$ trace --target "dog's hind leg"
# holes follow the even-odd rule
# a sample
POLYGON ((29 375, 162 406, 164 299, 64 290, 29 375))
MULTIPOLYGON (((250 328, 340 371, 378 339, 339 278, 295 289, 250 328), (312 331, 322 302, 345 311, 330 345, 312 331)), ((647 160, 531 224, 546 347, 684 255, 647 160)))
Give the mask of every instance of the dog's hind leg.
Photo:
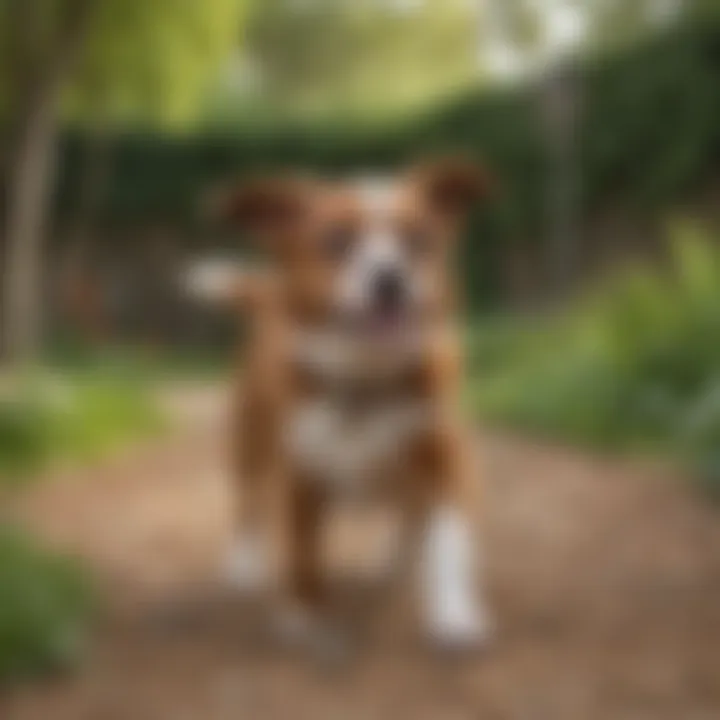
POLYGON ((275 446, 277 434, 271 408, 265 403, 255 402, 250 394, 236 399, 232 408, 230 462, 233 498, 232 503, 235 538, 224 564, 224 575, 232 586, 242 591, 251 592, 265 589, 271 582, 275 573, 273 568, 274 560, 271 544, 269 514, 274 481, 273 476, 277 470, 274 465, 278 457, 275 446))

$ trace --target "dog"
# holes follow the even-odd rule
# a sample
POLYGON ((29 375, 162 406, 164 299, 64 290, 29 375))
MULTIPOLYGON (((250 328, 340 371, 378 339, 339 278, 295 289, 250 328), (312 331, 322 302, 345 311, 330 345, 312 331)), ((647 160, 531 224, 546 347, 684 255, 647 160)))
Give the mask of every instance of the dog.
POLYGON ((443 648, 472 648, 487 640, 490 625, 476 570, 478 544, 472 521, 477 483, 470 438, 458 408, 463 372, 458 296, 450 267, 465 219, 473 204, 485 197, 488 183, 478 167, 460 158, 445 158, 419 164, 394 177, 333 181, 297 176, 263 178, 226 189, 213 203, 214 213, 248 235, 268 260, 270 265, 244 273, 217 267, 194 272, 194 293, 221 297, 246 311, 249 337, 233 405, 232 464, 236 487, 236 541, 228 565, 234 580, 245 588, 274 588, 282 626, 292 635, 308 637, 321 632, 329 613, 322 569, 322 530, 335 501, 361 498, 388 504, 398 516, 417 576, 418 611, 422 633, 443 648))

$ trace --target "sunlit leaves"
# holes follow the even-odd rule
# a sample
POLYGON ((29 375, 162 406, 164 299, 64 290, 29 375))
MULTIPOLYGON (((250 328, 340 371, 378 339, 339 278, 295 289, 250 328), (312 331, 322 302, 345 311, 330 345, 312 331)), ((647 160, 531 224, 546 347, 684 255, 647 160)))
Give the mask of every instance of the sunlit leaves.
POLYGON ((86 52, 76 81, 70 93, 69 108, 82 116, 110 118, 147 118, 168 123, 179 123, 191 119, 197 111, 200 100, 241 37, 241 24, 245 2, 240 0, 114 0, 107 0, 98 7, 86 52))
MULTIPOLYGON (((248 22, 247 53, 258 68, 261 82, 253 99, 278 109, 302 114, 322 110, 348 114, 367 113, 413 106, 442 92, 449 92, 474 79, 477 10, 473 3, 430 0, 404 5, 387 2, 329 2, 325 0, 303 3, 290 0, 265 0, 257 5, 248 22)), ((247 96, 227 94, 217 102, 227 107, 242 107, 248 100, 247 96)))

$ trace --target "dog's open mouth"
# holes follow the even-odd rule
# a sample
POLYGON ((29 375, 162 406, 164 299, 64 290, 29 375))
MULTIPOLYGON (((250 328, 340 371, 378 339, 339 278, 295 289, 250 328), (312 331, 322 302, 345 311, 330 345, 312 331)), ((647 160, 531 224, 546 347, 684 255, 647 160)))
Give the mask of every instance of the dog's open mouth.
POLYGON ((407 310, 398 308, 390 309, 373 308, 363 313, 355 316, 350 324, 353 333, 372 342, 376 342, 383 345, 390 344, 405 337, 412 329, 414 322, 413 314, 407 310))

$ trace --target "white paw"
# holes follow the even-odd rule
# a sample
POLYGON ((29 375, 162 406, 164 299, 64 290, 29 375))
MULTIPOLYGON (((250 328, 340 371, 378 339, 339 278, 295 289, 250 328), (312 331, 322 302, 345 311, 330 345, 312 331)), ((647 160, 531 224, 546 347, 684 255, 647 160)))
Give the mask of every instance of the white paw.
POLYGON ((238 590, 249 593, 260 590, 268 586, 271 574, 266 550, 258 540, 253 538, 243 538, 236 543, 223 562, 222 573, 228 584, 238 590))
POLYGON ((480 647, 488 643, 492 635, 492 623, 485 612, 471 607, 457 608, 450 612, 445 612, 430 619, 427 630, 432 643, 440 649, 457 650, 476 648, 480 647))
POLYGON ((429 523, 424 546, 422 595, 424 602, 426 629, 433 642, 449 649, 460 649, 474 647, 487 641, 490 634, 490 623, 484 609, 476 581, 474 555, 476 548, 466 520, 455 508, 441 508, 436 510, 429 523))

